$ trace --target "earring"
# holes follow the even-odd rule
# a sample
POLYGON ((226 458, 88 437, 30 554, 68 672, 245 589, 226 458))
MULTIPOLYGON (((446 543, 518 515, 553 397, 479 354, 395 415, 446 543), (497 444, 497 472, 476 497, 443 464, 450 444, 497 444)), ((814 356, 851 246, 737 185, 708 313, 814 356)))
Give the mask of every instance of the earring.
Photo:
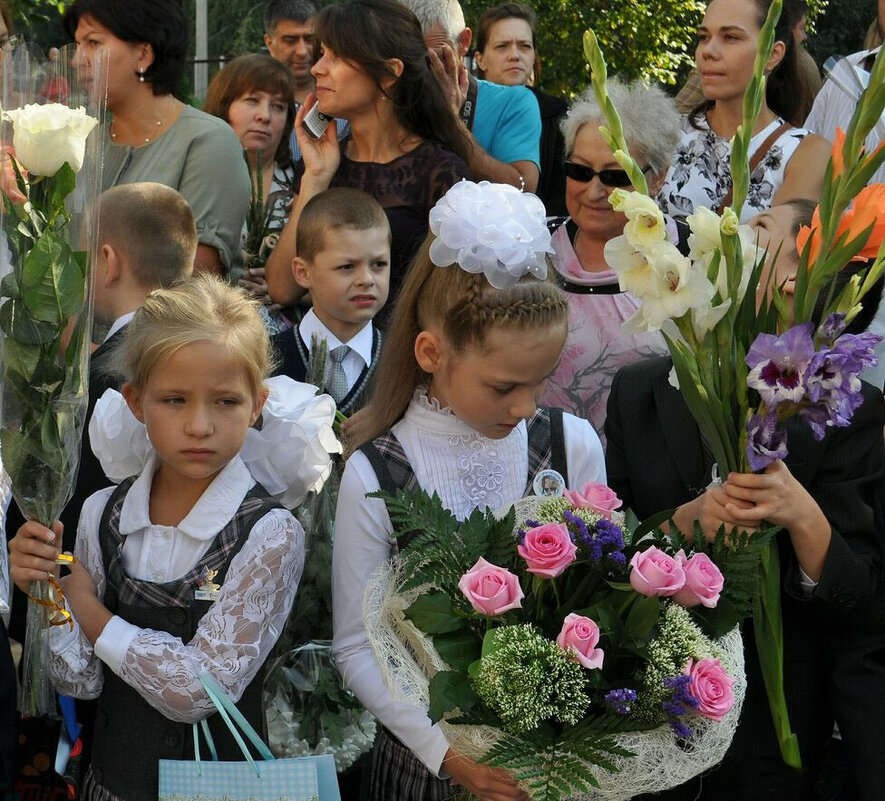
POLYGON ((146 82, 145 81, 144 73, 145 72, 141 71, 139 73, 139 81, 142 83, 146 82))

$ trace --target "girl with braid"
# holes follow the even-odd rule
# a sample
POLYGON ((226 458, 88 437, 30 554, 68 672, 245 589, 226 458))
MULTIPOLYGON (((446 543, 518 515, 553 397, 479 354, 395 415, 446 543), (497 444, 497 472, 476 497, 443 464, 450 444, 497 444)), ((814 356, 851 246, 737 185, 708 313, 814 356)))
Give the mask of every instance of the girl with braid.
POLYGON ((336 519, 333 564, 334 652, 345 682, 381 724, 374 753, 370 798, 374 801, 433 801, 452 797, 460 786, 484 801, 514 801, 528 798, 505 771, 491 769, 451 750, 442 732, 421 709, 394 700, 385 685, 364 628, 362 610, 363 592, 372 573, 394 553, 393 528, 383 501, 366 493, 414 486, 439 495, 447 509, 462 521, 476 508, 502 509, 557 472, 564 487, 605 480, 604 458, 599 439, 589 423, 557 410, 536 407, 547 379, 558 366, 567 332, 568 303, 546 276, 550 240, 539 199, 508 186, 462 182, 450 189, 429 214, 432 233, 419 251, 405 281, 386 339, 372 398, 348 429, 350 452, 341 483, 336 519))

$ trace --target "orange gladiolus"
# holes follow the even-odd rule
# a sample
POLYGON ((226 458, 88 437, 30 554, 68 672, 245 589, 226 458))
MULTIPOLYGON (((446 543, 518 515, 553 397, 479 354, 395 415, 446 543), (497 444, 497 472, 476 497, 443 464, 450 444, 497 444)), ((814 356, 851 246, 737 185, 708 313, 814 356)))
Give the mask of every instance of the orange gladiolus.
POLYGON ((885 184, 872 184, 861 190, 855 198, 851 208, 842 215, 837 233, 837 237, 847 230, 849 240, 856 237, 872 225, 872 230, 864 246, 853 260, 868 260, 876 257, 885 235, 885 184))
POLYGON ((832 174, 834 178, 842 175, 845 167, 844 162, 844 156, 843 151, 846 137, 845 133, 842 129, 837 127, 835 133, 831 156, 833 170, 832 174))
MULTIPOLYGON (((885 235, 885 184, 872 184, 861 190, 855 198, 851 208, 843 213, 836 232, 836 241, 847 232, 846 241, 851 241, 872 225, 872 229, 865 244, 852 260, 863 261, 873 259, 877 256, 885 235)), ((811 226, 802 226, 796 238, 797 250, 801 256, 810 238, 811 242, 808 264, 813 265, 819 257, 821 248, 821 225, 818 207, 814 213, 811 226)))

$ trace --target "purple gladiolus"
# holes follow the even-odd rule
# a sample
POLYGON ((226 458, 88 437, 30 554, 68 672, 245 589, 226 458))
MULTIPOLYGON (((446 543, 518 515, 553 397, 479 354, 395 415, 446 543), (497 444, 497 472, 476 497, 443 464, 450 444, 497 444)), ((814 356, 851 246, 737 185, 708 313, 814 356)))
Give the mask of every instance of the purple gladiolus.
POLYGON ((748 434, 747 447, 747 456, 751 469, 755 471, 763 469, 775 461, 784 459, 787 454, 787 432, 774 411, 765 415, 754 414, 747 423, 748 434))
POLYGON ((842 334, 846 327, 845 320, 846 314, 836 312, 829 315, 820 327, 817 336, 819 342, 833 343, 838 336, 842 334))
POLYGON ((751 369, 746 381, 749 387, 757 390, 766 406, 772 408, 783 402, 798 402, 802 400, 806 391, 803 380, 806 369, 814 354, 812 335, 814 328, 813 323, 805 323, 788 330, 781 335, 759 334, 747 353, 746 362, 751 369))

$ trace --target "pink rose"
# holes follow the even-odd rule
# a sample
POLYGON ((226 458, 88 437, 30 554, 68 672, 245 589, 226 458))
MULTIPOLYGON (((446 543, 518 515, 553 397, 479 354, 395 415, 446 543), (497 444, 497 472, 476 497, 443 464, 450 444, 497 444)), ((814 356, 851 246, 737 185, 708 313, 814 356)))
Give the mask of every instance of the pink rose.
POLYGON ((651 546, 645 551, 636 553, 631 560, 630 584, 638 593, 648 596, 667 596, 672 595, 679 591, 685 583, 685 573, 679 561, 668 555, 655 546, 651 546))
POLYGON ((591 509, 602 514, 606 518, 610 519, 612 510, 620 508, 622 502, 610 488, 603 483, 586 482, 580 490, 566 490, 563 495, 574 507, 591 509))
POLYGON ((675 602, 686 607, 691 607, 699 604, 712 609, 717 605, 724 583, 723 575, 719 569, 705 553, 696 553, 690 558, 686 558, 684 551, 680 550, 677 555, 683 569, 685 577, 685 585, 672 597, 675 602))
POLYGON ((459 588, 477 612, 487 616, 497 616, 511 609, 521 607, 521 601, 524 595, 516 575, 505 569, 494 565, 480 557, 474 566, 462 576, 459 582, 459 588))
POLYGON ((593 669, 602 669, 604 654, 603 650, 595 647, 599 640, 599 627, 592 619, 572 613, 565 618, 562 629, 557 638, 556 643, 562 650, 573 652, 579 663, 586 668, 593 669))
POLYGON ((734 704, 734 698, 732 689, 734 681, 726 672, 718 659, 708 657, 695 662, 689 659, 684 672, 691 676, 690 692, 698 701, 698 711, 701 715, 719 722, 732 708, 734 704))
POLYGON ((577 549, 565 524, 548 523, 528 530, 525 535, 522 544, 518 546, 518 553, 525 559, 530 573, 543 578, 554 578, 562 573, 568 565, 575 561, 577 549))

